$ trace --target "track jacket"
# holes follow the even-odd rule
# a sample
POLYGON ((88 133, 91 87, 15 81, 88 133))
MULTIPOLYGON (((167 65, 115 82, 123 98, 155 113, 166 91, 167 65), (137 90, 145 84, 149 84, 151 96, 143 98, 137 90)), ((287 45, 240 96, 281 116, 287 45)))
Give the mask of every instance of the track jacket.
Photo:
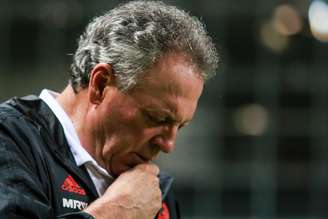
MULTIPOLYGON (((35 96, 29 96, 21 98, 14 98, 4 103, 0 104, 0 219, 50 219, 54 218, 67 219, 95 219, 90 215, 80 211, 86 207, 99 196, 86 170, 82 167, 77 166, 71 153, 62 128, 59 122, 53 113, 41 99, 35 96)), ((164 173, 160 174, 160 185, 162 192, 163 200, 163 207, 156 217, 158 219, 176 219, 180 218, 177 204, 172 194, 169 190, 172 182, 172 178, 164 173)))

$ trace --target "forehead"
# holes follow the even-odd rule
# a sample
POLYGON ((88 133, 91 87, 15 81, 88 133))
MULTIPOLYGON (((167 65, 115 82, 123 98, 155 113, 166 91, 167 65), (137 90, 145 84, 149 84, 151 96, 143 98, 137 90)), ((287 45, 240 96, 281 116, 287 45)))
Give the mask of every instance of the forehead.
POLYGON ((178 111, 183 108, 190 107, 190 114, 192 114, 196 107, 198 99, 201 94, 203 86, 203 80, 200 75, 201 75, 197 68, 193 66, 189 58, 182 54, 168 54, 168 55, 161 57, 139 82, 135 89, 132 92, 136 95, 143 98, 142 105, 153 104, 158 104, 162 107, 169 107, 171 111, 178 111))
POLYGON ((190 87, 187 85, 195 81, 200 82, 201 86, 203 86, 203 80, 201 76, 201 73, 198 69, 193 63, 191 57, 183 53, 167 53, 159 58, 154 64, 143 76, 139 81, 135 89, 141 91, 149 91, 150 88, 154 89, 159 88, 166 91, 174 93, 174 92, 183 93, 188 90, 189 90, 195 87, 190 87), (189 89, 183 89, 187 87, 191 88, 189 89))

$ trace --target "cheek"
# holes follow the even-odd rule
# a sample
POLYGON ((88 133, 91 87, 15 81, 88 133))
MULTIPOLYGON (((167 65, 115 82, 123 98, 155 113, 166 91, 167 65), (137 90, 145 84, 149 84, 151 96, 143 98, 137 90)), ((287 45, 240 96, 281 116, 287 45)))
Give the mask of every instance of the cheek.
POLYGON ((143 125, 135 116, 127 114, 122 115, 118 114, 113 114, 114 118, 113 119, 109 119, 104 128, 106 134, 103 151, 107 157, 110 154, 120 153, 124 153, 124 152, 133 150, 141 145, 146 141, 148 133, 143 125))
POLYGON ((112 148, 112 150, 108 150, 106 153, 108 168, 109 172, 116 176, 117 176, 126 171, 132 168, 140 162, 134 155, 134 152, 140 153, 145 155, 146 154, 150 155, 151 154, 158 154, 157 149, 150 147, 149 141, 154 134, 154 130, 150 129, 143 129, 143 131, 138 133, 134 133, 137 135, 126 135, 126 138, 122 141, 118 140, 112 148), (152 151, 152 149, 156 150, 156 151, 152 151))
POLYGON ((116 134, 109 137, 106 141, 104 148, 103 153, 105 157, 108 157, 127 154, 131 152, 138 152, 143 151, 149 147, 149 143, 151 139, 155 136, 156 130, 153 128, 135 127, 131 129, 131 127, 127 128, 121 129, 121 131, 117 130, 116 134))
POLYGON ((152 134, 153 132, 154 131, 150 130, 144 128, 138 127, 132 128, 130 127, 124 131, 117 133, 117 134, 113 139, 109 138, 109 140, 106 145, 114 145, 116 150, 112 152, 114 152, 118 150, 121 151, 134 151, 138 150, 143 147, 147 146, 149 141, 154 135, 152 134))

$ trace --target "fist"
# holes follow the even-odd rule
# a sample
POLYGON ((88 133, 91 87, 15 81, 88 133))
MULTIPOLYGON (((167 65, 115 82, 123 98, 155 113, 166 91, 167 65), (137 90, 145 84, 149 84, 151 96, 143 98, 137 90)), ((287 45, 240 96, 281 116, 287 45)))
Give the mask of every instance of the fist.
POLYGON ((158 173, 159 175, 159 169, 156 165, 147 163, 138 165, 132 169, 121 174, 107 190, 104 195, 95 202, 95 207, 92 203, 85 211, 97 218, 109 219, 114 218, 137 219, 153 219, 161 207, 161 190, 160 192, 158 173), (93 211, 93 207, 102 209, 99 216, 98 211, 93 211))

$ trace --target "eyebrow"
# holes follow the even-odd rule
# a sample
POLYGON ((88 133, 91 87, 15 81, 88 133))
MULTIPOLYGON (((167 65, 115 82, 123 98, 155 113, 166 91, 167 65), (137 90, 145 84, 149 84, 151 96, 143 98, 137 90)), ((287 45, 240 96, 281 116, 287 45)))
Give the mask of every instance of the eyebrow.
POLYGON ((181 124, 183 126, 189 125, 187 124, 190 123, 192 119, 184 121, 176 119, 176 113, 171 111, 172 110, 160 108, 156 109, 156 108, 145 107, 144 109, 148 111, 152 111, 159 112, 163 113, 163 112, 168 116, 170 121, 177 124, 181 124))

